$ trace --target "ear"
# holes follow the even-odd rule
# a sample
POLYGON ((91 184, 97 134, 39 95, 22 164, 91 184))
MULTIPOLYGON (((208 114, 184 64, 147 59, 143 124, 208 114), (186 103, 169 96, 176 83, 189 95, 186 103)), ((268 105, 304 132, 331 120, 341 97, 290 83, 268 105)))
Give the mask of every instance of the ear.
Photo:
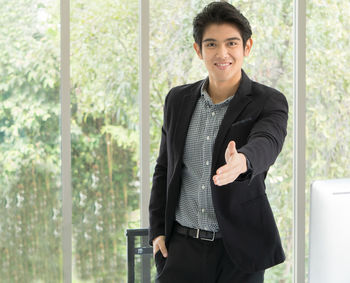
POLYGON ((253 43, 253 42, 252 38, 249 38, 246 43, 245 49, 244 52, 244 56, 249 56, 253 43))
POLYGON ((194 43, 193 46, 198 56, 201 60, 203 59, 199 45, 196 43, 194 43))

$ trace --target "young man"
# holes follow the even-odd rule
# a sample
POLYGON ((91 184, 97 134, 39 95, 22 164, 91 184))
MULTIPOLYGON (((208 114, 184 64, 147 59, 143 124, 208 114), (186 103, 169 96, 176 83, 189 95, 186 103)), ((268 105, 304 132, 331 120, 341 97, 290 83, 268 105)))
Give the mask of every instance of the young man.
POLYGON ((194 49, 208 71, 208 76, 205 80, 171 89, 165 100, 164 117, 159 155, 155 169, 149 209, 150 213, 150 242, 153 246, 157 272, 157 282, 175 283, 230 282, 244 283, 263 282, 265 269, 283 262, 285 258, 276 224, 266 195, 264 181, 269 167, 273 164, 281 150, 286 134, 288 107, 285 97, 279 91, 250 80, 241 68, 245 57, 249 55, 253 44, 249 22, 236 8, 225 2, 213 2, 206 7, 195 18, 193 23, 194 49))

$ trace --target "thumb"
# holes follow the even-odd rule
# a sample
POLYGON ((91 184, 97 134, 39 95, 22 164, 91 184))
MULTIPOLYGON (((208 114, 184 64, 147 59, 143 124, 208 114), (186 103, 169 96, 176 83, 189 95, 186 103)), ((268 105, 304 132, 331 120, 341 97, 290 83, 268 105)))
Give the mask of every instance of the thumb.
POLYGON ((231 157, 232 156, 236 154, 237 154, 236 145, 234 141, 230 141, 230 142, 227 147, 225 154, 225 159, 227 164, 228 163, 231 157))
POLYGON ((235 142, 234 141, 230 141, 229 145, 231 150, 232 155, 233 154, 236 154, 237 153, 236 146, 235 142))

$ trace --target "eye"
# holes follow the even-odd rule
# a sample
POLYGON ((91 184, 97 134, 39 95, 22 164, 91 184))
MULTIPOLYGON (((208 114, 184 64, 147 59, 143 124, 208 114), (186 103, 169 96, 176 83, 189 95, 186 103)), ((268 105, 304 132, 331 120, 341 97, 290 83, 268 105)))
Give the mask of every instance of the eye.
POLYGON ((237 43, 233 41, 229 41, 231 42, 228 42, 228 46, 236 46, 237 44, 237 43))
POLYGON ((215 47, 215 43, 211 42, 210 42, 206 44, 206 47, 215 47))

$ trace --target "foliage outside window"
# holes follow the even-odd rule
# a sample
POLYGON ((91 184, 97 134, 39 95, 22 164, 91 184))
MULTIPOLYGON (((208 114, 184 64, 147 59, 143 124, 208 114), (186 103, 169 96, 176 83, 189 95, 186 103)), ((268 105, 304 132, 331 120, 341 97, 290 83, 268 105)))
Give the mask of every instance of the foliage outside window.
MULTIPOLYGON (((73 282, 126 282, 126 247, 125 228, 139 228, 139 193, 139 128, 138 80, 139 66, 138 1, 116 0, 93 1, 73 0, 71 4, 71 109, 73 220, 73 282)), ((0 0, 2 16, 0 20, 0 189, 0 278, 6 282, 62 282, 60 149, 59 54, 59 1, 20 0, 14 5, 7 1, 0 0)), ((348 177, 350 173, 350 134, 347 130, 350 105, 350 79, 346 63, 350 61, 348 30, 350 26, 350 4, 343 0, 314 0, 308 2, 307 11, 307 181, 306 188, 315 179, 348 177)), ((232 1, 250 20, 253 30, 254 47, 243 68, 252 79, 279 89, 286 95, 290 106, 288 134, 283 151, 267 178, 267 192, 272 205, 287 256, 286 262, 269 270, 266 274, 266 282, 292 282, 293 263, 292 153, 293 60, 292 56, 293 4, 291 0, 275 1, 232 1)), ((151 163, 152 174, 158 151, 164 99, 170 87, 203 79, 206 74, 205 68, 192 49, 192 19, 209 1, 197 0, 161 1, 150 1, 150 41, 151 101, 150 105, 151 163)))
POLYGON ((19 0, 14 2, 1 0, 0 5, 0 151, 0 282, 62 282, 62 258, 61 235, 62 215, 61 211, 60 144, 59 117, 60 113, 59 90, 59 6, 57 1, 31 1, 19 0))

